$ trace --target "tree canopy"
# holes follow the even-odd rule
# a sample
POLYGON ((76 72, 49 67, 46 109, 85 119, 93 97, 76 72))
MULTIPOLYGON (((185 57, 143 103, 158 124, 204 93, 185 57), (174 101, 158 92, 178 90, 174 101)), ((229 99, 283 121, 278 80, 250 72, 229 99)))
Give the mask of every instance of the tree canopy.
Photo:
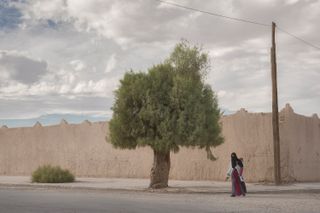
POLYGON ((178 43, 168 59, 162 63, 152 67, 146 72, 136 72, 130 71, 126 73, 120 82, 120 86, 115 92, 115 102, 113 108, 113 116, 109 124, 110 132, 110 141, 116 148, 129 149, 133 149, 139 146, 150 146, 154 151, 166 153, 171 151, 178 152, 180 146, 205 148, 208 158, 214 159, 212 154, 210 148, 219 145, 223 142, 219 120, 221 114, 218 105, 217 97, 208 84, 205 84, 205 79, 209 66, 208 56, 199 46, 191 46, 185 41, 178 43))

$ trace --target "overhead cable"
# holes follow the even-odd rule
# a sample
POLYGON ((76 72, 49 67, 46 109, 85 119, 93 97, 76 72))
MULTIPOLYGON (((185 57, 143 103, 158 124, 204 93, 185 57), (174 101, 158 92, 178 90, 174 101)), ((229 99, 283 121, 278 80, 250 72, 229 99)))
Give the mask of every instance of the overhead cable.
POLYGON ((165 4, 166 4, 181 8, 198 12, 203 13, 214 16, 218 17, 232 20, 237 21, 253 24, 257 25, 266 26, 270 27, 272 25, 268 24, 262 23, 246 19, 232 17, 216 13, 211 12, 198 9, 186 6, 171 2, 160 0, 154 0, 165 4))
POLYGON ((308 45, 319 50, 320 50, 320 47, 317 46, 301 38, 300 38, 297 36, 281 28, 279 28, 278 26, 275 28, 282 32, 287 34, 300 41, 307 45, 308 45))

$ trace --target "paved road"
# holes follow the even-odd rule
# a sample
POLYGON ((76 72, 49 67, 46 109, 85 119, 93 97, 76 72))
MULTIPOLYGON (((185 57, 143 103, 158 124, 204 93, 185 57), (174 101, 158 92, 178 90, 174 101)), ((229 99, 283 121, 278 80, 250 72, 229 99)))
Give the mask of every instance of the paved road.
POLYGON ((225 194, 218 194, 214 195, 204 194, 178 194, 121 192, 114 191, 106 192, 94 192, 62 190, 52 190, 12 189, 0 188, 0 213, 26 213, 30 212, 35 213, 95 213, 101 212, 116 213, 124 213, 128 212, 145 213, 157 212, 161 213, 166 212, 192 213, 209 212, 268 212, 272 213, 283 212, 297 212, 320 213, 320 194, 311 193, 287 194, 280 194, 276 195, 268 194, 260 194, 248 195, 245 197, 232 198, 225 194))

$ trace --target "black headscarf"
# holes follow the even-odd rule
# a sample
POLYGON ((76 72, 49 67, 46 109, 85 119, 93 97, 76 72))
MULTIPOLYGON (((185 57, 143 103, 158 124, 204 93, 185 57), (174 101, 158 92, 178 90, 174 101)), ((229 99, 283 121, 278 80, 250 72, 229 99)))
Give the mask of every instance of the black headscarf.
POLYGON ((238 160, 237 156, 235 152, 234 151, 231 155, 231 162, 232 168, 235 168, 237 164, 238 160))
POLYGON ((236 166, 237 165, 242 168, 243 168, 243 162, 239 159, 238 158, 235 152, 234 151, 231 155, 231 160, 232 168, 235 168, 236 166))

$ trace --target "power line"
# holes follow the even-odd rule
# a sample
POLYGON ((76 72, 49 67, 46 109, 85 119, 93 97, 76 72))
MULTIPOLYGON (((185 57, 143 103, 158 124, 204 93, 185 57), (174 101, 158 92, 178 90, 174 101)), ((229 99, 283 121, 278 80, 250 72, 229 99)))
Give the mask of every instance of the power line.
MULTIPOLYGON (((239 18, 232 17, 216 13, 206 11, 190 7, 182 5, 175 3, 162 0, 155 0, 155 1, 163 3, 177 7, 198 12, 203 13, 214 16, 227 19, 231 19, 231 20, 243 22, 252 24, 270 27, 271 25, 250 20, 239 18)), ((317 46, 285 30, 280 28, 277 25, 277 29, 281 30, 280 31, 285 33, 291 36, 307 45, 317 49, 320 50, 320 47, 317 46)))
POLYGON ((301 38, 300 38, 297 36, 281 28, 280 29, 277 25, 277 29, 284 33, 285 33, 302 42, 305 44, 317 49, 320 50, 320 47, 317 46, 301 38))
POLYGON ((165 1, 161 0, 154 0, 156 1, 170 5, 181 8, 198 12, 203 13, 214 16, 222 18, 230 19, 233 20, 243 22, 257 25, 266 26, 270 27, 272 25, 268 24, 262 23, 245 19, 239 18, 231 17, 224 15, 216 13, 206 11, 194 8, 193 8, 186 6, 175 3, 165 1))

